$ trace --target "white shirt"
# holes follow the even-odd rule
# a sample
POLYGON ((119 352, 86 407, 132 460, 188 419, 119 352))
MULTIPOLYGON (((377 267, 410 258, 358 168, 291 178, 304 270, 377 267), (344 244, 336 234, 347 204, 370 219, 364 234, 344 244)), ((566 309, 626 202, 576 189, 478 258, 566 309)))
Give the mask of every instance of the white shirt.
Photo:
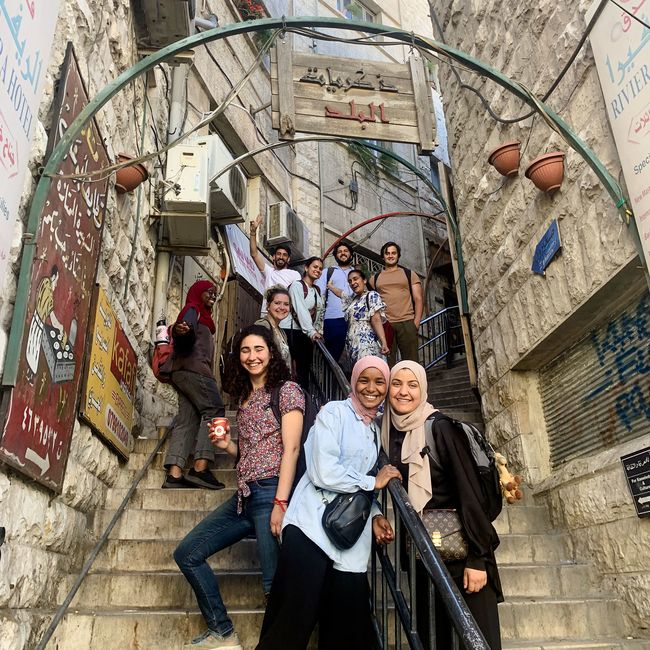
MULTIPOLYGON (((265 264, 264 273, 264 294, 266 290, 273 286, 278 285, 288 288, 294 281, 302 279, 299 272, 287 268, 281 269, 277 269, 268 264, 265 264)), ((262 303, 261 316, 263 317, 267 312, 266 298, 264 298, 262 303)))
POLYGON ((284 329, 299 329, 310 338, 317 332, 322 332, 322 326, 323 300, 313 286, 307 288, 307 296, 304 295, 304 286, 302 282, 298 281, 293 283, 289 288, 289 292, 292 310, 288 316, 279 323, 280 327, 284 329), (317 309, 313 323, 310 310, 317 309), (298 321, 296 324, 293 314, 296 314, 298 321))
MULTIPOLYGON (((327 289, 327 279, 328 269, 324 269, 320 278, 315 282, 320 288, 323 299, 327 298, 327 302, 324 317, 326 319, 333 319, 344 318, 341 302, 341 299, 332 292, 327 289)), ((352 293, 347 280, 349 274, 353 269, 352 265, 344 269, 338 266, 332 266, 333 272, 330 279, 332 283, 346 294, 351 295, 352 293)))
POLYGON ((305 446, 307 469, 297 486, 285 514, 282 526, 295 525, 333 561, 336 570, 365 574, 370 556, 372 537, 372 517, 381 513, 376 501, 372 507, 371 514, 359 539, 353 547, 347 550, 339 550, 330 542, 322 527, 322 518, 325 507, 324 500, 329 502, 339 493, 352 493, 360 489, 368 491, 375 489, 375 478, 367 474, 375 465, 378 452, 379 429, 375 422, 367 426, 352 407, 351 400, 328 402, 322 407, 308 436, 305 446))

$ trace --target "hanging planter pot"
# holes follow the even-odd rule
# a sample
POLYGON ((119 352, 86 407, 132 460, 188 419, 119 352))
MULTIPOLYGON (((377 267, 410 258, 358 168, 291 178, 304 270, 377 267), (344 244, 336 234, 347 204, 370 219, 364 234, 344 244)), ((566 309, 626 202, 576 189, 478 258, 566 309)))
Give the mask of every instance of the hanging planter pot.
POLYGON ((511 141, 500 145, 491 152, 488 158, 488 163, 494 166, 499 173, 505 176, 513 176, 518 174, 518 170, 520 159, 520 153, 521 143, 518 141, 511 141))
POLYGON ((526 169, 525 176, 531 180, 540 190, 547 192, 551 192, 558 189, 562 183, 564 175, 564 153, 558 151, 541 155, 533 160, 526 169))
MULTIPOLYGON (((131 192, 140 184, 146 180, 149 175, 144 165, 140 163, 121 168, 116 171, 116 191, 120 194, 131 192)), ((118 156, 118 162, 122 163, 133 159, 133 157, 121 152, 118 156)))

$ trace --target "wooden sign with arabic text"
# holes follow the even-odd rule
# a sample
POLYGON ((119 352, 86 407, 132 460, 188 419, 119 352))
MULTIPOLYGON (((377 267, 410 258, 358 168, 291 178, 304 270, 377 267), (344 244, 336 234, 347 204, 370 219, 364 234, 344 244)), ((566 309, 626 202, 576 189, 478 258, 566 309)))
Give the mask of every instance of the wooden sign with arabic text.
MULTIPOLYGON (((9 390, 6 418, 0 445, 0 459, 56 492, 61 492, 75 419, 91 300, 101 244, 108 180, 92 183, 60 178, 52 182, 35 237, 36 253, 29 277, 26 319, 23 326, 16 385, 9 390)), ((88 99, 72 47, 68 45, 55 102, 48 151, 52 149, 87 103, 88 99)), ((107 167, 109 161, 95 122, 91 121, 81 132, 59 168, 62 175, 85 173, 107 167)))
POLYGON ((410 143, 417 144, 421 153, 430 153, 435 147, 435 118, 428 76, 421 58, 411 57, 408 64, 402 64, 326 56, 292 51, 289 43, 279 42, 271 54, 272 119, 274 128, 278 130, 280 139, 291 140, 296 132, 410 143))

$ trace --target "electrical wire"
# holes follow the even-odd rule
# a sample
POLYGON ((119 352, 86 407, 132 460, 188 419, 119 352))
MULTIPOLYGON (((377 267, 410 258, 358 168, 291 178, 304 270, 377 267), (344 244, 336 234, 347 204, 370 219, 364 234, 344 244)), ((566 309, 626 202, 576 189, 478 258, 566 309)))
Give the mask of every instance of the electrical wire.
MULTIPOLYGON (((573 63, 574 62, 608 1, 618 4, 613 0, 602 0, 594 13, 576 47, 559 74, 543 96, 541 101, 546 102, 558 86, 573 63)), ((449 63, 446 59, 438 59, 450 66, 460 87, 476 94, 486 110, 492 118, 501 123, 508 124, 516 123, 532 117, 537 112, 533 110, 521 116, 512 118, 505 118, 496 114, 491 107, 488 102, 479 89, 463 82, 455 67, 449 63)), ((439 21, 435 10, 431 6, 431 16, 440 35, 441 42, 445 43, 443 29, 439 21)))

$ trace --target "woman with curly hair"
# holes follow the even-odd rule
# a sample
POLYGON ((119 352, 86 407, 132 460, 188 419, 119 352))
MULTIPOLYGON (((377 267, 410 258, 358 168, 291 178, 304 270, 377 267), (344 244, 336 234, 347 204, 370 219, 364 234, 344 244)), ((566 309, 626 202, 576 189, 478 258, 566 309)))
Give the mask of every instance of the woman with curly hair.
POLYGON ((210 556, 255 532, 264 592, 269 593, 276 568, 279 548, 278 541, 295 474, 300 445, 305 404, 304 396, 298 385, 289 380, 289 371, 276 346, 270 331, 258 325, 251 325, 240 332, 234 341, 235 362, 229 370, 233 374, 229 389, 238 402, 237 417, 238 441, 231 440, 229 430, 223 438, 213 438, 214 445, 236 458, 237 492, 193 529, 180 543, 173 557, 193 589, 208 629, 184 647, 189 648, 242 648, 222 599, 217 580, 207 561, 210 556), (277 421, 270 406, 271 392, 279 387, 281 423, 277 421))

